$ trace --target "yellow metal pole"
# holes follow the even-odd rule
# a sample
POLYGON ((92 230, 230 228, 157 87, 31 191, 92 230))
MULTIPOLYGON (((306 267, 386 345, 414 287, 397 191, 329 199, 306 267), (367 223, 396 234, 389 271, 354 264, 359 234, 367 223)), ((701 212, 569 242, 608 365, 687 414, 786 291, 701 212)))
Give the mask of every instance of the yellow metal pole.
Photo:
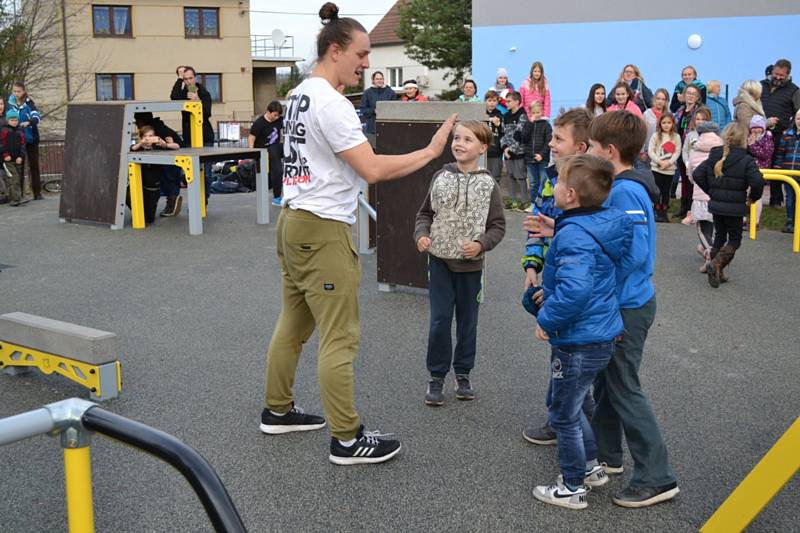
POLYGON ((752 521, 768 504, 771 500, 796 473, 800 468, 800 417, 798 417, 787 431, 774 445, 701 528, 701 533, 730 533, 744 530, 752 521))
POLYGON ((132 225, 134 229, 141 229, 145 228, 143 198, 143 191, 141 171, 141 165, 137 163, 129 163, 128 167, 129 173, 129 185, 131 205, 132 225))
POLYGON ((795 171, 776 169, 765 170, 761 171, 765 180, 779 181, 785 183, 792 188, 795 195, 795 223, 794 227, 792 249, 794 253, 800 253, 800 224, 797 223, 800 222, 800 186, 794 177, 800 177, 800 171, 795 171))
POLYGON ((202 102, 184 102, 184 110, 191 113, 192 117, 190 125, 191 143, 192 148, 203 147, 203 127, 202 102))
POLYGON ((749 232, 749 238, 752 240, 756 240, 757 228, 757 220, 756 222, 757 214, 757 209, 756 202, 751 204, 750 209, 749 221, 750 225, 749 232))
POLYGON ((86 446, 79 448, 64 448, 64 457, 68 522, 69 533, 94 533, 93 502, 91 472, 90 448, 86 446))

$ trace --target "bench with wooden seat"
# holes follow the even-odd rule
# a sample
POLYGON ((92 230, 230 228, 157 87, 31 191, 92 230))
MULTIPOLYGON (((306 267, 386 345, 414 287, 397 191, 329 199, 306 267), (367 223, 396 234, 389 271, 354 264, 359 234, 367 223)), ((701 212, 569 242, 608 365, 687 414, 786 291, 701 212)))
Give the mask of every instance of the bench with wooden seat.
POLYGON ((34 367, 46 374, 57 373, 89 389, 91 399, 100 401, 117 397, 122 390, 121 365, 117 357, 119 352, 117 334, 20 312, 13 312, 0 315, 0 367, 5 373, 15 375, 28 372, 34 367))

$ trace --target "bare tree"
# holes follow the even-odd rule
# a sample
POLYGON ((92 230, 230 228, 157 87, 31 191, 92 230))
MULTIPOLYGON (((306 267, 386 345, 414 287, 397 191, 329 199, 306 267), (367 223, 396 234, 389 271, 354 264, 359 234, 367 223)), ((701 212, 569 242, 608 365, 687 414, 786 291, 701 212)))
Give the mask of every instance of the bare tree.
POLYGON ((41 116, 52 124, 62 123, 65 118, 67 105, 94 83, 94 73, 100 71, 105 59, 98 56, 87 65, 81 65, 79 70, 70 64, 70 52, 84 46, 89 37, 69 34, 70 23, 90 14, 91 4, 76 4, 62 0, 23 0, 6 2, 0 6, 0 89, 3 95, 10 94, 12 82, 23 81, 31 94, 47 95, 47 101, 39 103, 41 116))

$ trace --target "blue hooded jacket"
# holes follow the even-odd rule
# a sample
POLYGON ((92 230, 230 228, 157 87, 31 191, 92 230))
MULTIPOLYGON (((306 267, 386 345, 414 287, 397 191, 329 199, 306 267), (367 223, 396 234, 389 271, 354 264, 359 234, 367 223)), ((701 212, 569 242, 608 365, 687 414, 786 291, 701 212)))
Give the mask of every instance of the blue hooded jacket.
MULTIPOLYGON (((540 183, 537 198, 533 205, 532 215, 543 214, 554 219, 561 215, 562 211, 555 204, 553 192, 558 179, 558 174, 556 165, 551 165, 546 170, 546 174, 547 178, 540 183)), ((534 268, 538 274, 543 268, 545 255, 551 240, 550 238, 540 238, 534 237, 528 232, 523 256, 521 261, 523 270, 530 268, 534 268)))
POLYGON ((20 124, 27 122, 29 125, 23 129, 25 136, 26 145, 39 145, 39 136, 38 125, 41 120, 40 115, 32 99, 26 96, 24 102, 19 103, 13 93, 8 99, 8 103, 9 107, 18 111, 20 124))
POLYGON ((544 301, 536 317, 540 327, 548 333, 551 345, 583 345, 610 341, 623 332, 623 325, 617 294, 618 276, 618 266, 627 253, 633 238, 633 220, 622 211, 614 208, 579 208, 566 211, 556 220, 556 231, 546 255, 543 277, 544 301))
POLYGON ((610 193, 604 205, 606 207, 615 207, 626 212, 632 220, 634 225, 633 240, 628 251, 622 259, 618 268, 619 290, 618 296, 620 308, 626 309, 643 307, 656 293, 652 282, 656 251, 656 233, 653 209, 653 203, 658 197, 658 190, 651 171, 627 170, 615 176, 610 193))

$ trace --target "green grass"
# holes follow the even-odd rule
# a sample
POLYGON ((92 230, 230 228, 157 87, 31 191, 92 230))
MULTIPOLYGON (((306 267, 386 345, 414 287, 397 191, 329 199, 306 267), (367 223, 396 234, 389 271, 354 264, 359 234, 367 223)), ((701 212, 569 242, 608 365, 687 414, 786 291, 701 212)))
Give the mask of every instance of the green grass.
MULTIPOLYGON (((763 209, 760 221, 760 230, 774 230, 779 231, 784 227, 786 218, 785 215, 785 208, 781 207, 781 208, 770 207, 765 205, 763 209)), ((670 213, 677 212, 680 208, 680 199, 672 199, 670 203, 670 213)), ((676 223, 680 223, 680 219, 676 217, 671 217, 671 222, 676 223)))

